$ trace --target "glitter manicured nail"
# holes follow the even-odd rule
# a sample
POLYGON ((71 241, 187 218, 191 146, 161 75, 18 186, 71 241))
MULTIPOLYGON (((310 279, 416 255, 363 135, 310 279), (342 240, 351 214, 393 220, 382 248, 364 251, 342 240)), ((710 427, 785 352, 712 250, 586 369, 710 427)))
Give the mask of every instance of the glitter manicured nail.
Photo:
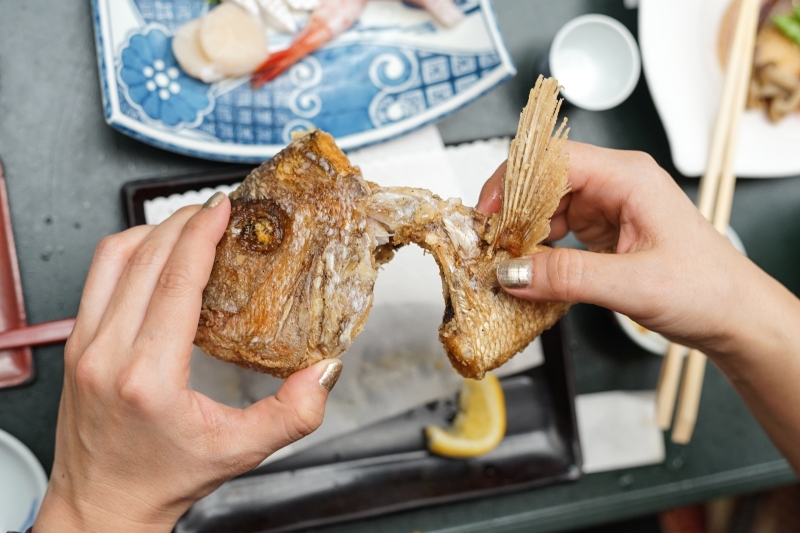
POLYGON ((331 391, 337 382, 341 374, 343 367, 343 363, 338 359, 331 362, 327 367, 319 381, 320 385, 329 392, 331 391))
POLYGON ((501 261, 499 264, 496 271, 497 281, 506 288, 521 288, 528 287, 532 280, 532 267, 530 259, 526 258, 518 258, 501 261))
POLYGON ((221 203, 225 196, 224 192, 217 192, 212 196, 203 204, 203 208, 212 209, 221 203))

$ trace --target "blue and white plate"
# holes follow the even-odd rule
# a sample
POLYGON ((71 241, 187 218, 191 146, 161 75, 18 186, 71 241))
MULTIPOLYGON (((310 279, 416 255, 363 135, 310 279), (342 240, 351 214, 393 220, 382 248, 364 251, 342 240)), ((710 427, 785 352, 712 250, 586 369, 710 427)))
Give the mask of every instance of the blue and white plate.
MULTIPOLYGON (((202 158, 240 162, 259 162, 274 155, 290 141, 292 131, 316 127, 332 133, 342 149, 353 149, 390 139, 446 116, 512 76, 516 71, 500 34, 490 0, 456 0, 467 17, 453 29, 438 25, 427 12, 395 0, 370 0, 357 23, 343 35, 293 66, 277 79, 254 91, 246 77, 207 85, 182 73, 171 51, 171 39, 178 26, 208 10, 208 0, 93 0, 94 21, 105 115, 107 124, 137 139, 168 150, 202 158)), ((272 47, 288 46, 291 36, 271 34, 272 47)))

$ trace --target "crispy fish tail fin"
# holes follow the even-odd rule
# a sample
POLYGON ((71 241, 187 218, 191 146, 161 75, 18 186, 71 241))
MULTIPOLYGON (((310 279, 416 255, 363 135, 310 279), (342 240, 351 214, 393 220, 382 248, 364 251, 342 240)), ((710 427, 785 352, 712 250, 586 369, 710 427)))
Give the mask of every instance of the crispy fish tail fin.
POLYGON ((559 86, 555 79, 540 76, 530 93, 528 102, 522 112, 516 137, 511 143, 504 182, 502 209, 489 237, 495 249, 502 248, 516 255, 523 255, 531 250, 548 236, 550 221, 561 199, 569 190, 567 178, 568 157, 562 150, 568 131, 565 119, 557 129, 558 115, 562 101, 559 97, 559 86))

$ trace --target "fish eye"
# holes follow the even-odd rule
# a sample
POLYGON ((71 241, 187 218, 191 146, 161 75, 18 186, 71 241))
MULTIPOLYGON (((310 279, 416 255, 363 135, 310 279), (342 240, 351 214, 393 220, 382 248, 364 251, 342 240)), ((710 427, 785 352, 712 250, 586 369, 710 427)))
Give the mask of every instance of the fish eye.
POLYGON ((232 234, 238 237, 239 243, 245 248, 251 251, 265 253, 273 251, 282 243, 288 223, 288 215, 272 200, 260 200, 253 202, 236 202, 233 206, 231 217, 233 219, 232 234))

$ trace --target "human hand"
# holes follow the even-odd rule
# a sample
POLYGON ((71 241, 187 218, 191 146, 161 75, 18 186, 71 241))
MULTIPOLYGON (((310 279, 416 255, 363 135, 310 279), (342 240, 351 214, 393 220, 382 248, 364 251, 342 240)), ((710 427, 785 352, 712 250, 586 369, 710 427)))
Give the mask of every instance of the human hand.
POLYGON ((213 265, 216 245, 226 229, 230 211, 229 200, 219 192, 202 208, 183 208, 158 227, 140 226, 106 238, 98 246, 85 286, 76 323, 65 350, 65 378, 58 419, 55 459, 48 491, 33 529, 38 533, 81 531, 149 532, 168 531, 192 503, 236 475, 251 469, 272 453, 314 431, 322 421, 326 399, 341 370, 341 361, 325 361, 290 376, 276 394, 242 410, 224 406, 188 388, 190 355, 200 313, 202 294, 213 265))
MULTIPOLYGON (((616 249, 616 254, 604 254, 557 247, 498 267, 498 278, 510 293, 520 297, 538 301, 586 302, 602 306, 627 315, 644 326, 685 345, 699 348, 710 354, 731 350, 737 328, 742 329, 751 322, 752 307, 740 305, 747 298, 762 299, 763 291, 775 291, 778 284, 731 246, 701 215, 671 177, 646 154, 605 149, 568 141, 571 192, 563 198, 552 220, 549 241, 558 241, 570 231, 591 250, 616 249)), ((503 164, 487 182, 482 190, 478 208, 485 212, 498 212, 501 203, 503 164)))

